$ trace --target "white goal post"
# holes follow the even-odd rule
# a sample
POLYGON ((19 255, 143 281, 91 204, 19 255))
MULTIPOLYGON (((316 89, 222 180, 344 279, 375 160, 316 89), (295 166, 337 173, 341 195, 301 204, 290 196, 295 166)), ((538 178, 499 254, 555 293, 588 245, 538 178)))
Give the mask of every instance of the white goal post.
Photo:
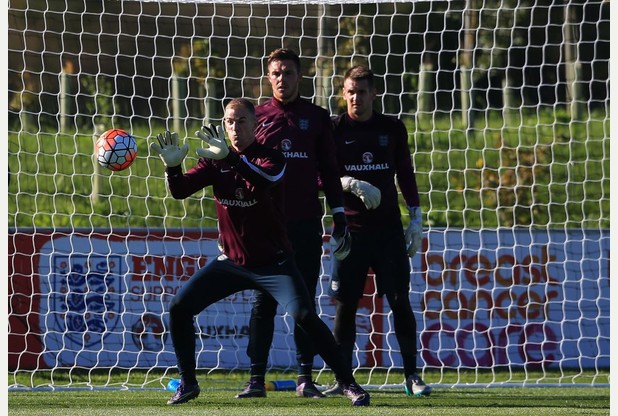
MULTIPOLYGON (((342 111, 341 84, 346 67, 367 62, 378 76, 378 109, 405 121, 424 213, 424 246, 412 260, 410 300, 418 323, 419 367, 428 383, 447 386, 562 385, 608 385, 610 361, 610 303, 609 286, 610 194, 609 1, 552 0, 380 1, 179 1, 10 1, 8 9, 8 350, 9 388, 162 387, 175 373, 175 358, 167 327, 168 303, 183 281, 217 254, 217 225, 211 193, 205 191, 183 201, 173 200, 167 190, 161 161, 148 150, 151 138, 167 128, 176 131, 192 146, 184 168, 194 165, 198 141, 192 134, 204 122, 220 123, 225 101, 243 96, 257 103, 271 96, 265 77, 265 57, 278 46, 298 51, 304 73, 300 95, 336 114, 342 111), (129 169, 118 172, 104 171, 93 162, 93 140, 109 128, 122 128, 137 137, 138 157, 129 169), (118 370, 128 372, 124 382, 110 376, 118 370), (134 373, 144 369, 144 380, 136 382, 134 373), (153 382, 150 371, 162 370, 153 382)), ((252 293, 244 291, 219 302, 196 317, 198 370, 247 371, 248 322, 252 293)), ((371 274, 359 309, 354 367, 375 388, 401 386, 402 362, 387 301, 376 296, 371 274)), ((295 370, 295 350, 290 317, 278 316, 270 363, 272 369, 295 370)), ((320 317, 332 327, 334 306, 326 291, 330 276, 330 251, 325 243, 318 299, 320 317)), ((316 357, 318 383, 333 381, 320 359, 316 357)), ((331 217, 324 215, 326 244, 331 217)))

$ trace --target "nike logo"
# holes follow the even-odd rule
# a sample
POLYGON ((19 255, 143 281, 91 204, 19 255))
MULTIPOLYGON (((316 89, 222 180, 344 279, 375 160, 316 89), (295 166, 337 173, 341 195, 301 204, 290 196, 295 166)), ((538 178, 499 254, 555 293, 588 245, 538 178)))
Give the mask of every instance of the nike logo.
POLYGON ((281 266, 287 262, 287 259, 284 260, 276 263, 279 265, 277 266, 281 266))
POLYGON ((263 122, 262 126, 265 127, 267 127, 273 123, 272 121, 270 122, 263 122))
POLYGON ((231 171, 231 169, 225 169, 223 168, 219 171, 222 173, 232 172, 231 171))
POLYGON ((353 140, 345 140, 345 143, 346 145, 354 143, 356 141, 355 139, 353 140))

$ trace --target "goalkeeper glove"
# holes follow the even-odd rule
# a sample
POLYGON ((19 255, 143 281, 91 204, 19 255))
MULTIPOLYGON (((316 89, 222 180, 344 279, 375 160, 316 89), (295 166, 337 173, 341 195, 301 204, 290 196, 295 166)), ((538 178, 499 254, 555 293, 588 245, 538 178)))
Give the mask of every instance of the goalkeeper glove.
POLYGON ((355 179, 349 176, 345 176, 340 179, 344 191, 353 193, 355 195, 360 198, 365 205, 367 209, 374 209, 378 207, 381 201, 381 193, 378 188, 365 181, 355 179))
POLYGON ((410 221, 409 225, 405 231, 405 237, 406 243, 407 253, 409 257, 413 257, 420 248, 422 241, 422 211, 420 207, 408 207, 410 216, 410 221))
POLYGON ((189 149, 187 142, 180 148, 178 144, 178 134, 166 130, 163 134, 158 134, 156 138, 158 142, 152 142, 150 146, 153 151, 159 154, 159 155, 166 167, 171 167, 180 166, 187 154, 189 149))
POLYGON ((344 212, 339 212, 332 215, 334 224, 333 231, 330 239, 331 251, 337 260, 342 260, 346 258, 350 252, 351 248, 351 236, 348 230, 347 223, 344 212))
POLYGON ((226 141, 224 132, 222 126, 216 126, 211 123, 208 127, 204 126, 202 127, 202 131, 197 131, 196 135, 205 142, 209 146, 206 148, 197 148, 196 153, 201 157, 217 160, 221 160, 226 158, 230 152, 226 141))

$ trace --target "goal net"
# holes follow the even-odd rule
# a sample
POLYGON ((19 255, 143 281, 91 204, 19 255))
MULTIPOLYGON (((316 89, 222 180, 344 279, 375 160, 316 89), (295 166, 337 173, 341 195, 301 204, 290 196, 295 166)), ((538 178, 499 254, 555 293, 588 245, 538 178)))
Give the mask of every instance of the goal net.
MULTIPOLYGON (((412 260, 410 299, 418 326, 418 366, 428 383, 450 385, 608 384, 610 363, 609 231, 610 190, 609 1, 544 0, 367 2, 361 1, 290 2, 44 1, 10 0, 8 10, 8 362, 10 387, 161 387, 177 370, 168 329, 168 303, 183 282, 217 255, 217 224, 211 190, 202 191, 183 201, 173 200, 167 190, 162 162, 148 149, 153 136, 169 128, 191 145, 184 169, 195 165, 198 140, 192 133, 206 122, 220 123, 225 102, 234 97, 246 97, 258 103, 271 95, 265 76, 265 57, 278 46, 294 49, 301 56, 303 75, 300 95, 338 115, 344 108, 341 95, 342 75, 351 64, 368 63, 378 76, 376 108, 405 122, 423 209, 424 238, 422 249, 412 260), (94 141, 105 129, 122 128, 137 137, 138 157, 128 170, 113 172, 100 167, 93 158, 94 141)), ((402 362, 388 303, 376 295, 371 271, 358 312, 354 368, 364 384, 383 387, 402 384, 402 362)), ((199 371, 247 371, 248 319, 253 293, 248 290, 222 300, 195 318, 199 371)), ((296 370, 292 319, 282 313, 276 320, 276 332, 269 363, 271 369, 296 370)), ((327 293, 332 265, 327 240, 331 218, 324 214, 325 246, 317 302, 320 316, 332 328, 335 307, 327 293)), ((322 385, 333 381, 321 359, 316 357, 316 374, 322 385)))

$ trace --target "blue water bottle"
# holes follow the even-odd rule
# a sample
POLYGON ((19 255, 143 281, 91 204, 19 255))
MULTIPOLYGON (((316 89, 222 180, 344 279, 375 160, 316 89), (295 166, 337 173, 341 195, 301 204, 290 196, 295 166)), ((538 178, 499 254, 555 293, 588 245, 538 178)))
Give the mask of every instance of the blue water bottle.
POLYGON ((270 381, 265 383, 266 391, 295 391, 296 387, 296 381, 292 380, 276 380, 274 381, 270 381))
POLYGON ((171 379, 168 383, 166 387, 166 390, 173 392, 176 392, 177 388, 180 386, 181 380, 179 379, 171 379))

